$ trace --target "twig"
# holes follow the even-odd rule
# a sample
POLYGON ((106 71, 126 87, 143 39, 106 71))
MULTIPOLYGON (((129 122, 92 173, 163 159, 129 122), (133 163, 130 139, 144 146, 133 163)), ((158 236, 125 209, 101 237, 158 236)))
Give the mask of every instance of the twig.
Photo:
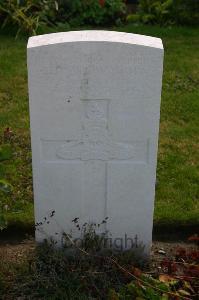
MULTIPOLYGON (((165 291, 155 286, 154 286, 147 282, 143 280, 136 276, 126 269, 119 264, 116 260, 112 258, 107 256, 106 259, 110 261, 110 262, 114 264, 121 270, 131 276, 138 281, 149 287, 154 289, 161 293, 166 293, 172 296, 177 296, 183 299, 187 300, 189 298, 179 295, 174 294, 176 293, 165 291)), ((70 241, 79 251, 83 253, 87 256, 91 256, 101 258, 103 257, 99 255, 97 255, 90 254, 84 250, 80 248, 76 245, 75 244, 71 238, 66 234, 67 237, 70 241)), ((194 296, 196 296, 195 294, 194 296)))

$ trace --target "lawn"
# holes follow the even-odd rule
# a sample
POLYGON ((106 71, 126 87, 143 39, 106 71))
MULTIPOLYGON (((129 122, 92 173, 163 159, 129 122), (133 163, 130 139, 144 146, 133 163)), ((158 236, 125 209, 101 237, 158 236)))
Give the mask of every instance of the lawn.
MULTIPOLYGON (((198 68, 199 62, 199 28, 163 28, 159 27, 127 25, 116 30, 144 34, 159 37, 163 39, 165 50, 163 85, 162 98, 160 132, 157 175, 157 181, 154 224, 181 225, 199 224, 199 141, 199 72, 198 68)), ((26 225, 33 224, 33 205, 31 161, 28 103, 26 57, 26 46, 27 40, 24 36, 17 40, 10 36, 0 33, 0 142, 10 144, 12 148, 12 160, 6 162, 7 166, 5 176, 13 184, 13 192, 9 195, 0 194, 3 209, 9 224, 17 222, 26 225), (3 133, 8 127, 12 130, 12 134, 7 136, 3 133)))

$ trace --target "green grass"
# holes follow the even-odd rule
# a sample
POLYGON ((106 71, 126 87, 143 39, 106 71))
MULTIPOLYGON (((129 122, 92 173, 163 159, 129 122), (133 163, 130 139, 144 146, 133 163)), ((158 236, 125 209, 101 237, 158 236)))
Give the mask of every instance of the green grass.
MULTIPOLYGON (((138 26, 128 25, 114 30, 136 33, 155 36, 163 39, 165 52, 160 131, 157 175, 158 183, 156 191, 155 214, 154 219, 156 224, 179 225, 199 223, 199 169, 198 165, 199 157, 199 74, 199 29, 182 27, 164 28, 153 26, 138 26)), ((6 127, 11 127, 13 132, 11 142, 13 150, 13 160, 7 164, 7 177, 14 186, 12 195, 6 196, 0 195, 3 205, 8 205, 8 209, 5 213, 10 223, 17 221, 33 224, 33 209, 32 188, 30 143, 27 84, 26 55, 26 38, 15 41, 13 37, 0 34, 0 126, 1 138, 3 142, 3 132, 6 127)))

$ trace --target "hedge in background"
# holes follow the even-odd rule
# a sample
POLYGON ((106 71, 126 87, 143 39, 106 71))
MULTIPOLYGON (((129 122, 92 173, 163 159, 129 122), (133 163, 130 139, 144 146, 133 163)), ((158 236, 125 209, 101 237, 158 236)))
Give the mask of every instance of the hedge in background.
POLYGON ((85 24, 92 25, 110 25, 120 23, 125 16, 126 6, 123 0, 55 0, 4 0, 0 0, 0 21, 2 27, 8 26, 12 26, 17 29, 17 34, 21 31, 28 33, 30 35, 36 34, 47 26, 61 26, 65 27, 85 25, 85 24))
POLYGON ((108 25, 120 23, 120 21, 124 18, 126 10, 126 6, 123 0, 72 0, 74 1, 68 0, 60 0, 59 3, 60 7, 58 19, 66 21, 73 26, 77 26, 86 24, 91 25, 108 25))

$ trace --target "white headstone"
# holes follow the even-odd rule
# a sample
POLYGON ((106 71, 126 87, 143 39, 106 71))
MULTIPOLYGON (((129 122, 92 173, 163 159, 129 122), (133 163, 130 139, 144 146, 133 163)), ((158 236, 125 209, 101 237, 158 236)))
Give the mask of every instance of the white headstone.
POLYGON ((80 223, 89 222, 101 223, 108 216, 107 229, 111 236, 113 243, 117 238, 117 243, 122 239, 124 249, 130 247, 124 243, 125 235, 127 239, 132 239, 137 236, 138 242, 143 242, 148 250, 151 243, 153 218, 160 107, 163 54, 163 48, 161 40, 157 38, 126 33, 106 31, 75 31, 30 37, 28 44, 28 67, 33 173, 35 213, 36 223, 41 224, 36 231, 36 240, 40 241, 48 237, 52 237, 60 243, 63 231, 77 237, 79 232, 71 220, 78 218, 80 223))

